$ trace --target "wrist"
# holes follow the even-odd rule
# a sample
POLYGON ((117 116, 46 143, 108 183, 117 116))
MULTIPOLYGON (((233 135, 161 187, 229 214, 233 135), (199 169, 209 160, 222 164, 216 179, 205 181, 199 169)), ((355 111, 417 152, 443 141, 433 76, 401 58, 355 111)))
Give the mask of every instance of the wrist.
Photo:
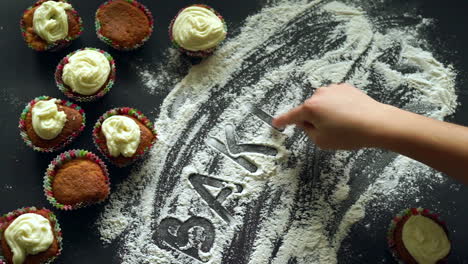
POLYGON ((390 105, 379 103, 379 106, 374 114, 373 124, 371 126, 369 140, 369 147, 380 148, 394 150, 395 145, 400 144, 410 131, 411 122, 410 113, 396 107, 390 105))

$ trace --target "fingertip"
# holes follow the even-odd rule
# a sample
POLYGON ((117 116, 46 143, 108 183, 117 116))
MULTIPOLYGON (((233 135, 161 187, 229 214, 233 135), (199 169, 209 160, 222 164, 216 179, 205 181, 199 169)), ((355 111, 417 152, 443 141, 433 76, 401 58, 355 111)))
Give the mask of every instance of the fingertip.
POLYGON ((277 128, 284 128, 285 124, 284 120, 281 115, 280 117, 274 118, 272 121, 272 125, 277 128))

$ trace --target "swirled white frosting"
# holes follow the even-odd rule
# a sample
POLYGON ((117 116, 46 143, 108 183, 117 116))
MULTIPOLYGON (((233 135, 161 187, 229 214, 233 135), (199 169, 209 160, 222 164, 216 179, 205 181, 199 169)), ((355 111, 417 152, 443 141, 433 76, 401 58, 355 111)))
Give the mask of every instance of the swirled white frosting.
POLYGON ((53 242, 54 238, 49 220, 39 214, 31 213, 26 213, 16 218, 8 227, 5 231, 5 239, 13 254, 13 264, 22 264, 24 261, 27 255, 33 255, 47 250, 53 242))
POLYGON ((48 1, 43 3, 35 10, 33 18, 33 28, 36 34, 49 43, 52 43, 56 41, 61 40, 66 38, 68 34, 68 18, 67 14, 65 10, 73 9, 70 4, 64 2, 48 1))
POLYGON ((37 135, 41 138, 46 140, 50 140, 56 137, 62 130, 65 124, 67 117, 64 111, 58 111, 58 108, 56 104, 56 99, 51 99, 49 100, 43 100, 35 103, 32 109, 32 123, 33 129, 37 135))
POLYGON ((175 41, 183 48, 190 51, 197 51, 210 49, 216 46, 226 38, 226 31, 222 21, 214 12, 206 8, 198 6, 186 7, 182 12, 181 11, 175 20, 172 29, 172 34, 175 41))
POLYGON ((115 115, 108 118, 103 122, 102 126, 102 130, 107 142, 107 146, 111 156, 117 157, 121 154, 125 157, 130 157, 134 155, 139 145, 140 141, 140 136, 141 132, 139 127, 137 123, 132 119, 126 116, 119 115, 115 115))
POLYGON ((420 215, 411 216, 403 226, 402 235, 402 239, 405 246, 408 251, 419 264, 434 264, 446 256, 449 252, 451 247, 446 233, 440 225, 428 218, 420 215))
POLYGON ((104 85, 108 78, 111 68, 108 59, 100 52, 93 50, 87 49, 76 52, 68 59, 68 63, 64 65, 62 77, 65 84, 69 86, 73 91, 82 95, 91 95, 95 93, 104 85))

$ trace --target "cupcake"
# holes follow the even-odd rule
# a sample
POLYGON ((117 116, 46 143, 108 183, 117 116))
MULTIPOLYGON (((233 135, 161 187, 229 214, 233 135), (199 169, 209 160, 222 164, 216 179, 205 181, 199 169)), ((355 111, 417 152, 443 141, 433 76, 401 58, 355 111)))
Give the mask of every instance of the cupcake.
POLYGON ((108 196, 110 192, 110 183, 108 171, 106 166, 102 160, 94 154, 85 150, 71 150, 61 154, 54 159, 49 166, 45 174, 43 187, 47 199, 54 207, 64 210, 71 210, 76 209, 104 201, 108 196))
POLYGON ((157 134, 151 121, 140 112, 135 109, 124 107, 110 110, 100 117, 94 127, 93 133, 93 137, 95 144, 102 154, 106 156, 112 163, 119 167, 123 167, 128 165, 146 153, 154 144, 157 138, 157 134))
POLYGON ((85 126, 85 117, 84 110, 75 104, 70 102, 45 96, 41 96, 31 101, 22 112, 19 123, 20 134, 25 143, 36 151, 45 152, 52 152, 60 149, 68 144, 82 132, 85 126))
POLYGON ((28 46, 33 49, 39 51, 44 51, 48 50, 55 51, 63 48, 69 45, 72 41, 80 36, 83 30, 81 18, 71 5, 64 0, 56 0, 50 1, 44 0, 40 0, 24 12, 20 24, 23 37, 28 46))
POLYGON ((212 54, 218 45, 226 38, 227 32, 227 26, 222 16, 209 6, 198 4, 181 9, 171 23, 169 29, 169 36, 174 46, 182 52, 190 57, 204 58, 212 54))
POLYGON ((59 89, 68 97, 74 100, 82 102, 90 102, 102 97, 109 92, 113 85, 116 75, 115 62, 111 55, 102 50, 91 48, 85 48, 72 52, 61 60, 56 69, 55 76, 56 83, 59 89))
POLYGON ((143 45, 149 38, 153 30, 153 19, 150 11, 145 6, 134 0, 109 0, 100 6, 97 11, 95 21, 97 35, 102 41, 116 49, 121 50, 130 50, 135 49, 143 45))
POLYGON ((411 208, 403 211, 392 220, 388 234, 388 243, 393 256, 401 263, 445 263, 451 249, 451 244, 448 235, 448 231, 445 225, 436 214, 431 213, 429 210, 420 208, 411 208))
POLYGON ((30 264, 51 263, 56 257, 60 255, 62 248, 62 235, 60 227, 54 214, 50 211, 46 209, 38 209, 34 207, 29 207, 16 210, 7 214, 0 218, 0 232, 1 254, 5 263, 26 263, 30 264))

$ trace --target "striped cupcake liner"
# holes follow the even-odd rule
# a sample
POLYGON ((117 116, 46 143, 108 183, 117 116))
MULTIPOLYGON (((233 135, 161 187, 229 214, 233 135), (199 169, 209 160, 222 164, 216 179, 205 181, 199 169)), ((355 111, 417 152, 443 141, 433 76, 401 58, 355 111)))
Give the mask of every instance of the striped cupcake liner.
POLYGON ((98 18, 98 14, 100 9, 113 2, 117 0, 110 0, 100 5, 96 12, 95 17, 95 26, 97 37, 106 44, 112 47, 117 50, 126 51, 134 50, 142 46, 151 36, 153 32, 154 28, 154 20, 152 14, 148 8, 142 4, 135 0, 125 0, 141 10, 145 13, 149 20, 149 32, 147 36, 138 43, 132 47, 125 47, 119 46, 116 42, 102 34, 102 26, 101 22, 98 18))
POLYGON ((96 147, 110 162, 118 167, 124 167, 129 165, 140 158, 150 150, 157 140, 157 133, 155 129, 154 124, 144 115, 139 111, 133 108, 127 107, 121 107, 112 109, 103 114, 98 120, 94 126, 93 131, 93 140, 96 147), (115 115, 123 115, 130 116, 138 120, 144 125, 152 131, 154 138, 150 145, 144 149, 140 152, 131 157, 126 164, 119 164, 115 162, 114 157, 111 156, 107 148, 100 147, 101 144, 105 144, 106 142, 101 141, 98 136, 101 131, 103 120, 115 115))
POLYGON ((53 182, 58 169, 63 165, 69 161, 79 158, 87 159, 94 162, 100 166, 104 174, 106 183, 110 194, 110 180, 109 173, 107 167, 103 161, 96 155, 90 151, 78 149, 79 150, 70 150, 60 154, 50 163, 47 169, 45 174, 43 183, 44 193, 47 199, 54 207, 58 209, 67 211, 74 210, 85 207, 95 204, 101 203, 107 199, 107 197, 97 202, 92 203, 84 202, 76 204, 70 205, 63 204, 57 201, 54 195, 52 187, 53 182))
MULTIPOLYGON (((442 227, 446 233, 449 238, 449 233, 445 221, 441 220, 438 214, 434 213, 427 209, 419 208, 409 208, 402 211, 398 214, 391 220, 387 234, 387 242, 391 253, 396 260, 401 264, 405 264, 401 259, 396 248, 395 234, 394 234, 397 227, 402 221, 407 222, 408 218, 412 216, 419 215, 427 217, 434 221, 442 227)), ((446 263, 448 255, 450 255, 450 251, 446 257, 438 262, 436 263, 446 263)))
MULTIPOLYGON (((3 237, 3 233, 6 229, 9 223, 18 217, 23 214, 30 213, 34 213, 40 210, 46 211, 48 214, 48 219, 53 227, 53 231, 58 243, 59 249, 56 255, 51 258, 45 263, 47 264, 51 263, 61 254, 62 250, 62 242, 63 238, 61 229, 59 224, 57 218, 54 213, 49 210, 44 208, 38 209, 35 207, 25 207, 13 211, 6 214, 0 217, 0 241, 3 237)), ((6 263, 5 259, 2 252, 1 247, 0 248, 0 263, 6 263)))
POLYGON ((60 61, 56 68, 55 75, 55 80, 56 84, 60 91, 64 93, 67 97, 73 100, 81 102, 90 102, 95 101, 101 98, 109 92, 113 86, 116 76, 116 70, 115 61, 112 56, 108 53, 102 50, 94 48, 83 48, 73 52, 69 54, 60 61), (76 93, 68 86, 64 83, 62 78, 64 66, 69 62, 69 58, 79 51, 83 51, 84 50, 93 50, 102 53, 106 57, 110 64, 111 70, 109 74, 108 81, 105 87, 100 89, 96 94, 92 95, 83 95, 76 93))
MULTIPOLYGON (((44 2, 49 0, 39 0, 32 6, 28 8, 24 11, 20 21, 20 28, 22 36, 28 47, 34 50, 39 51, 49 51, 53 52, 61 50, 69 46, 72 42, 74 40, 81 36, 84 29, 82 19, 79 15, 77 11, 72 7, 71 11, 72 15, 78 19, 78 23, 80 27, 79 32, 75 35, 71 36, 67 36, 65 39, 56 41, 57 42, 49 43, 42 49, 38 49, 34 47, 28 42, 26 38, 27 34, 27 30, 26 25, 23 18, 26 13, 30 11, 30 10, 39 6, 44 2)), ((68 3, 68 0, 60 0, 60 2, 64 2, 68 3)))
POLYGON ((169 37, 172 43, 172 45, 182 53, 190 57, 199 58, 205 58, 213 54, 214 52, 217 48, 217 46, 206 50, 194 51, 187 50, 180 46, 175 40, 173 36, 173 26, 175 21, 181 12, 185 10, 186 8, 194 6, 202 7, 208 9, 213 12, 216 16, 220 18, 224 26, 225 31, 228 32, 227 29, 227 25, 224 19, 221 15, 221 14, 211 7, 207 5, 201 4, 194 4, 196 5, 192 5, 185 7, 178 11, 177 15, 173 18, 170 24, 169 29, 169 37))
POLYGON ((20 135, 26 145, 32 148, 36 151, 41 152, 53 152, 59 150, 63 148, 72 142, 75 138, 81 134, 85 127, 86 118, 84 110, 79 106, 71 102, 51 97, 47 96, 41 96, 34 99, 28 103, 22 112, 20 118, 18 127, 20 131, 20 135), (61 143, 55 146, 47 148, 38 147, 33 144, 26 130, 26 122, 27 116, 32 109, 35 104, 39 101, 45 100, 49 100, 52 99, 56 99, 58 104, 77 110, 81 114, 83 118, 81 126, 77 131, 75 131, 67 138, 61 143))

